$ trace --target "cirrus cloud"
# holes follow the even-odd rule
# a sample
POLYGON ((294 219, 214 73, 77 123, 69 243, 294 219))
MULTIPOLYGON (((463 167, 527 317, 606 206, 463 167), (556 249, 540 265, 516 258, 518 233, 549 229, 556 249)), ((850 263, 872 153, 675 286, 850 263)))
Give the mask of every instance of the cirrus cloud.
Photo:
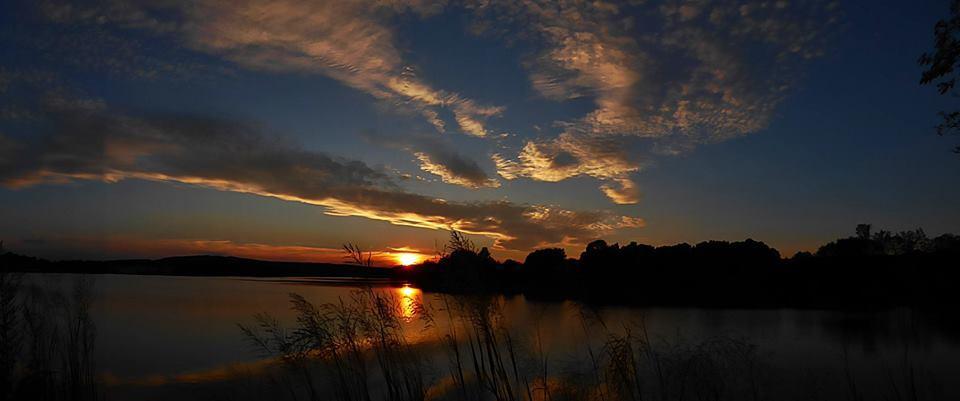
POLYGON ((494 160, 504 178, 528 177, 535 180, 556 181, 585 174, 606 181, 600 189, 615 203, 635 203, 638 193, 628 175, 641 169, 653 156, 678 153, 698 146, 756 132, 767 127, 776 109, 796 81, 803 63, 822 54, 825 34, 838 17, 837 4, 826 1, 802 1, 678 0, 650 3, 639 3, 526 0, 522 1, 479 1, 467 3, 480 18, 477 31, 525 41, 535 49, 526 63, 532 87, 545 98, 556 101, 584 98, 593 100, 594 109, 579 117, 555 122, 562 132, 556 138, 526 141, 514 160, 499 154, 494 160), (623 144, 638 140, 648 142, 646 153, 634 154, 607 151, 611 142, 623 144))
POLYGON ((341 1, 247 0, 228 2, 204 0, 187 3, 156 0, 139 2, 111 1, 88 6, 56 1, 44 3, 43 12, 53 21, 72 24, 83 23, 146 31, 176 38, 192 49, 221 57, 245 68, 277 72, 297 72, 321 74, 393 105, 400 110, 410 110, 419 113, 442 133, 446 130, 446 123, 440 116, 439 109, 449 110, 462 133, 479 137, 486 136, 485 120, 503 113, 504 107, 482 105, 457 93, 435 88, 417 75, 415 68, 404 61, 402 49, 398 48, 390 21, 407 14, 423 17, 443 11, 444 2, 399 2, 376 0, 341 1))

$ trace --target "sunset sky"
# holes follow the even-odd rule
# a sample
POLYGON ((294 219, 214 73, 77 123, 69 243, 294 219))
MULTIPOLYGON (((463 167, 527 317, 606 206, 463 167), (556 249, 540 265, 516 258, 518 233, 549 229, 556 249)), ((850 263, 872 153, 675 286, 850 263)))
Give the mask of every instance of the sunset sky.
POLYGON ((52 258, 127 258, 209 253, 283 260, 339 261, 341 244, 349 242, 390 255, 434 252, 451 227, 464 232, 499 258, 520 258, 536 247, 561 246, 575 257, 591 239, 655 244, 755 238, 788 255, 852 233, 857 222, 895 231, 923 227, 929 235, 960 231, 960 155, 951 152, 958 138, 936 136, 937 110, 954 108, 958 100, 919 85, 918 55, 932 48, 934 22, 947 15, 948 2, 682 1, 617 3, 566 1, 212 1, 4 1, 0 7, 0 237, 10 251, 52 258))

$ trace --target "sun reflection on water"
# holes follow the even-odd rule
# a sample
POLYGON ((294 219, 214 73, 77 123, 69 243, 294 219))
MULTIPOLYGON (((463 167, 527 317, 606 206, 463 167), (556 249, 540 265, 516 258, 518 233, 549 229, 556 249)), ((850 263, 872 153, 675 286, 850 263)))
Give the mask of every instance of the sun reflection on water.
POLYGON ((409 321, 416 317, 418 313, 419 305, 422 301, 422 294, 421 290, 404 284, 404 286, 396 289, 400 297, 401 316, 405 321, 409 321))

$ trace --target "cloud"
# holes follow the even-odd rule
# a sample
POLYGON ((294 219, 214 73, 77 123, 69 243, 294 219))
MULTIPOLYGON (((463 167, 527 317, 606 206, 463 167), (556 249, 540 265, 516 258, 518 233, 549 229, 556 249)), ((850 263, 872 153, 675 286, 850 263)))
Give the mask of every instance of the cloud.
POLYGON ((622 188, 617 190, 605 183, 601 188, 606 195, 617 204, 631 204, 639 202, 639 192, 629 175, 641 170, 642 164, 630 158, 621 140, 608 137, 585 137, 563 132, 556 139, 541 141, 528 141, 519 153, 517 160, 510 160, 497 153, 492 156, 498 172, 504 178, 509 180, 525 177, 540 181, 555 182, 578 176, 584 175, 607 181, 611 180, 617 182, 622 188))
POLYGON ((440 177, 443 182, 475 189, 480 188, 496 188, 500 186, 500 182, 494 178, 490 177, 476 161, 466 157, 455 150, 449 140, 430 135, 386 135, 375 132, 370 131, 360 134, 367 141, 377 145, 411 152, 419 162, 421 170, 440 177))
POLYGON ((798 62, 821 55, 824 30, 835 16, 835 6, 822 2, 669 1, 655 5, 634 7, 629 5, 599 2, 555 1, 488 2, 476 7, 478 12, 521 30, 541 49, 528 64, 532 85, 545 97, 557 100, 592 97, 597 108, 575 122, 571 128, 589 134, 633 135, 647 137, 685 136, 693 140, 710 141, 757 131, 766 126, 774 108, 795 79, 798 62))
POLYGON ((414 154, 420 162, 420 166, 423 171, 431 173, 441 177, 443 182, 464 186, 470 188, 491 187, 493 188, 501 186, 498 180, 488 177, 486 173, 473 161, 462 158, 459 154, 453 153, 440 154, 446 158, 436 160, 429 154, 422 152, 418 152, 414 154))
POLYGON ((756 132, 767 126, 780 102, 794 84, 805 61, 821 55, 826 31, 837 20, 837 4, 820 1, 801 2, 725 0, 710 2, 696 0, 630 4, 623 3, 529 0, 525 1, 478 1, 469 5, 482 21, 479 31, 526 41, 535 49, 526 63, 532 87, 546 99, 561 101, 578 98, 592 99, 595 109, 578 118, 556 122, 562 133, 554 141, 527 141, 515 160, 499 157, 500 173, 506 178, 522 176, 538 180, 555 181, 581 175, 618 181, 622 188, 615 191, 607 184, 601 189, 617 203, 635 199, 624 192, 633 185, 624 185, 625 173, 638 170, 652 155, 680 153, 696 146, 756 132), (639 139, 649 142, 649 153, 626 158, 622 154, 606 152, 607 142, 639 139), (573 154, 570 143, 589 144, 600 143, 598 154, 573 154), (570 163, 557 163, 568 154, 573 155, 570 163))
POLYGON ((542 181, 554 182, 582 175, 586 175, 602 179, 621 178, 641 168, 629 160, 626 151, 620 142, 611 138, 584 141, 581 137, 564 132, 555 139, 546 141, 528 141, 520 152, 516 161, 506 159, 499 155, 493 155, 500 175, 508 179, 527 177, 542 181))
POLYGON ((442 133, 447 127, 437 109, 449 109, 463 134, 486 137, 485 119, 501 114, 503 107, 481 105, 456 93, 434 88, 416 75, 416 69, 404 62, 401 50, 397 46, 389 21, 407 13, 422 17, 441 12, 444 2, 400 2, 373 0, 343 1, 243 0, 230 2, 206 0, 184 3, 159 1, 110 2, 91 8, 58 3, 44 8, 50 19, 66 23, 88 22, 99 25, 108 24, 121 28, 142 30, 176 37, 192 49, 222 57, 246 68, 269 71, 315 73, 327 76, 397 107, 420 113, 442 133))
POLYGON ((607 211, 579 212, 543 205, 520 205, 505 201, 481 202, 451 202, 401 190, 386 173, 358 161, 338 158, 300 148, 294 144, 266 135, 262 129, 249 124, 194 116, 160 115, 129 116, 113 114, 104 109, 50 108, 44 113, 45 129, 24 137, 0 136, 3 165, 0 171, 0 185, 16 188, 46 183, 62 183, 80 180, 116 181, 130 179, 183 183, 221 190, 254 194, 322 206, 328 215, 359 216, 401 225, 435 229, 453 229, 494 238, 497 248, 521 250, 548 245, 579 245, 617 229, 641 226, 642 220, 615 215, 607 211))
MULTIPOLYGON (((637 203, 640 192, 632 177, 658 157, 689 151, 700 145, 754 133, 768 126, 782 100, 798 80, 807 61, 822 54, 825 40, 840 11, 829 1, 670 0, 659 2, 619 2, 564 0, 466 0, 448 8, 446 2, 374 0, 343 1, 243 0, 228 2, 201 0, 189 3, 150 0, 100 2, 92 6, 53 1, 43 3, 42 10, 52 22, 148 32, 205 55, 214 55, 247 69, 324 75, 402 110, 417 113, 443 133, 450 122, 466 135, 492 138, 487 121, 506 112, 503 107, 482 104, 460 94, 435 87, 408 62, 394 26, 406 18, 426 18, 452 10, 466 10, 473 15, 473 31, 497 36, 512 43, 522 42, 527 53, 524 63, 532 88, 545 99, 558 102, 582 98, 593 104, 587 112, 554 122, 555 131, 492 155, 499 175, 506 180, 523 178, 554 182, 584 175, 600 180, 599 189, 616 204, 637 203)), ((419 142, 402 145, 417 158, 420 168, 448 183, 473 188, 494 188, 501 182, 487 174, 478 163, 451 149, 419 142)), ((111 55, 125 60, 139 53, 119 43, 111 55)), ((106 28, 96 28, 115 39, 118 35, 106 28)), ((109 65, 121 64, 117 60, 103 59, 109 65)))
POLYGON ((600 187, 603 193, 615 203, 618 204, 635 204, 639 202, 640 194, 639 189, 635 183, 631 180, 622 178, 615 181, 619 184, 619 188, 606 183, 600 187))
POLYGON ((180 25, 174 21, 153 18, 142 9, 150 7, 149 3, 111 0, 95 2, 42 1, 24 2, 37 8, 37 12, 25 9, 18 13, 18 18, 12 22, 7 44, 13 48, 20 48, 22 59, 38 61, 42 69, 52 63, 62 67, 69 67, 86 72, 93 71, 105 73, 123 78, 178 80, 191 79, 201 80, 235 73, 232 69, 223 65, 209 62, 209 57, 203 57, 179 46, 169 46, 170 42, 154 37, 144 37, 128 30, 136 29, 154 32, 171 32, 180 25))

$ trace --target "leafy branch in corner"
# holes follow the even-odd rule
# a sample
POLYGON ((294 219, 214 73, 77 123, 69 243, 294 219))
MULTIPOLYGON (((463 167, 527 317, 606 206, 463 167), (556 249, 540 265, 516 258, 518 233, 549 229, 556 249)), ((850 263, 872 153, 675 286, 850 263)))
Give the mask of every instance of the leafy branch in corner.
MULTIPOLYGON (((952 0, 949 18, 938 21, 934 28, 934 51, 930 53, 924 53, 918 58, 918 63, 926 68, 922 73, 920 81, 921 85, 936 83, 937 90, 942 95, 949 93, 956 95, 954 91, 957 79, 957 65, 960 60, 960 0, 952 0)), ((939 111, 942 121, 936 127, 937 133, 942 136, 949 134, 960 134, 960 111, 939 111)), ((960 154, 960 145, 953 150, 960 154)))

